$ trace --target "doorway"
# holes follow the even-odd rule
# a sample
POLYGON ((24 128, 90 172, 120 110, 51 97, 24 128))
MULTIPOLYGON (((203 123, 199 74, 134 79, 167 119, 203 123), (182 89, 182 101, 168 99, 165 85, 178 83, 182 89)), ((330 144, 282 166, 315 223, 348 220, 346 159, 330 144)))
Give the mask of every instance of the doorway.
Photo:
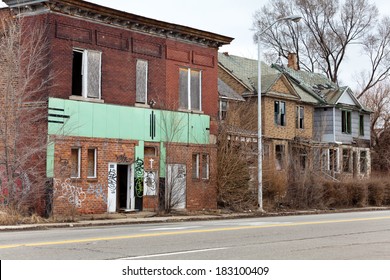
POLYGON ((117 178, 116 187, 117 191, 116 204, 116 211, 135 211, 134 186, 132 176, 132 170, 131 165, 121 165, 117 164, 117 178))

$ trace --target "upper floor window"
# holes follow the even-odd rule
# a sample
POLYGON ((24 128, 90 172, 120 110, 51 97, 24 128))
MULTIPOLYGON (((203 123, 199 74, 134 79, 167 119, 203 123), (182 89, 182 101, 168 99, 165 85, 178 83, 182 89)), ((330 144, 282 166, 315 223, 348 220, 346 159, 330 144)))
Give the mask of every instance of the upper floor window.
POLYGON ((144 60, 137 60, 136 69, 136 103, 147 104, 147 93, 148 73, 148 61, 144 60))
POLYGON ((72 82, 72 95, 77 96, 81 96, 85 98, 101 99, 101 52, 91 50, 73 49, 72 82))
POLYGON ((297 106, 296 109, 296 128, 300 129, 304 129, 304 107, 302 106, 297 106))
POLYGON ((279 101, 275 101, 274 106, 274 120, 276 125, 285 126, 286 126, 286 106, 285 102, 279 101))
POLYGON ((227 116, 228 106, 228 102, 225 100, 221 100, 220 103, 220 109, 219 116, 220 120, 225 120, 227 116))
POLYGON ((179 87, 180 109, 190 110, 201 111, 201 81, 202 75, 201 71, 191 69, 187 68, 180 68, 179 79, 179 87))
POLYGON ((352 115, 351 111, 341 111, 342 117, 342 133, 351 134, 352 130, 351 129, 351 115, 352 115))
POLYGON ((364 115, 359 115, 359 134, 360 136, 364 136, 364 129, 365 131, 364 122, 364 115))

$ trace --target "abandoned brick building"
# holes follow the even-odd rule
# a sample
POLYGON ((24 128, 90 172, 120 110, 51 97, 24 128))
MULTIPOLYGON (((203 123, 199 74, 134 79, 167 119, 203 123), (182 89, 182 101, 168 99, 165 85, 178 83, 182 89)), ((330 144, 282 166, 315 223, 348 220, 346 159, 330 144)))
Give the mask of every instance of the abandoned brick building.
POLYGON ((39 22, 45 28, 50 64, 50 73, 54 73, 54 83, 46 92, 46 121, 43 130, 47 134, 46 165, 46 176, 52 183, 52 210, 54 214, 64 213, 71 208, 81 213, 97 213, 140 210, 175 209, 199 210, 216 208, 216 142, 218 111, 218 47, 231 42, 232 38, 175 24, 152 19, 78 0, 2 0, 9 6, 1 10, 25 21, 39 22))

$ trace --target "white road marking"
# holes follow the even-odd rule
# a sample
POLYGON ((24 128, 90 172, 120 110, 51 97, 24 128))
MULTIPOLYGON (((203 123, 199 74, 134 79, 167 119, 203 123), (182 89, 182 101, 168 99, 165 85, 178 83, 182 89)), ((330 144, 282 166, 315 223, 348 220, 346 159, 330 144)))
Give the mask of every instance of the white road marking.
POLYGON ((132 260, 139 259, 150 258, 159 257, 176 255, 187 254, 199 253, 203 252, 216 251, 229 249, 226 247, 222 247, 220 248, 213 248, 207 249, 195 250, 176 252, 169 253, 150 255, 140 256, 132 257, 128 257, 117 259, 120 260, 132 260))
POLYGON ((200 226, 188 226, 186 227, 162 227, 149 229, 145 229, 142 231, 161 231, 178 230, 184 230, 198 228, 202 227, 200 226))

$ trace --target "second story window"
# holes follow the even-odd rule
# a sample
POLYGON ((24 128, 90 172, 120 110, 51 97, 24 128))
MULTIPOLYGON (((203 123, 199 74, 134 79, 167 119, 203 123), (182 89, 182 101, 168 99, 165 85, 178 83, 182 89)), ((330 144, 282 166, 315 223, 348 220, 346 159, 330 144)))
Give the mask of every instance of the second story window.
POLYGON ((297 106, 296 109, 296 128, 300 129, 304 129, 304 107, 302 106, 297 106))
POLYGON ((227 116, 228 106, 228 102, 225 100, 221 100, 220 103, 220 111, 219 116, 220 120, 225 120, 227 116))
POLYGON ((202 110, 201 105, 201 81, 202 75, 201 71, 191 69, 187 68, 180 68, 179 79, 179 109, 189 110, 200 111, 202 110))
POLYGON ((364 130, 365 130, 364 123, 364 115, 359 115, 359 136, 363 136, 365 135, 364 130))
POLYGON ((85 98, 101 99, 101 52, 89 50, 73 49, 72 82, 72 96, 81 96, 85 98))
POLYGON ((349 134, 351 134, 352 130, 351 129, 351 111, 341 111, 342 117, 342 133, 349 134))
POLYGON ((286 126, 286 106, 285 102, 279 101, 275 101, 274 106, 274 121, 276 125, 282 126, 286 126))
POLYGON ((136 69, 136 103, 145 104, 147 104, 147 93, 148 73, 148 61, 144 60, 137 60, 136 69))

